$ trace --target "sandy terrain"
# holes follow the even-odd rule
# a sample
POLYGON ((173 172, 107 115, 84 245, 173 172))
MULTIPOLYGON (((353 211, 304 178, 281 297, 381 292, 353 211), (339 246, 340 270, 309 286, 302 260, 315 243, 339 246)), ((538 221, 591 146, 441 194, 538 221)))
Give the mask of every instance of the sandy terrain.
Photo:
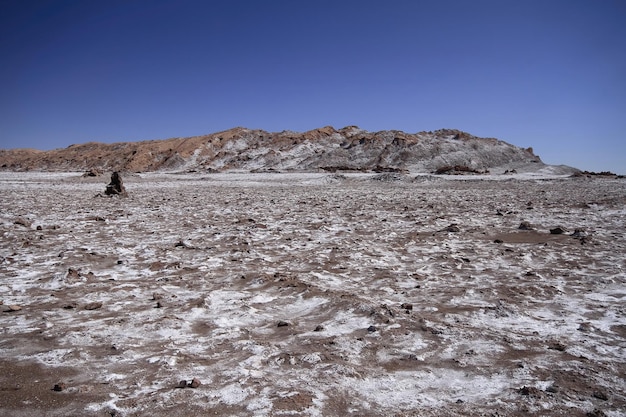
POLYGON ((128 198, 93 197, 103 191, 109 177, 81 178, 79 174, 0 173, 0 387, 0 416, 180 416, 201 415, 272 416, 626 416, 626 180, 492 177, 443 179, 430 176, 298 174, 218 174, 205 176, 154 174, 125 177, 128 198), (201 380, 200 387, 177 388, 179 381, 201 380), (556 226, 565 229, 563 234, 550 234, 556 226), (526 221, 534 230, 518 229, 526 221))

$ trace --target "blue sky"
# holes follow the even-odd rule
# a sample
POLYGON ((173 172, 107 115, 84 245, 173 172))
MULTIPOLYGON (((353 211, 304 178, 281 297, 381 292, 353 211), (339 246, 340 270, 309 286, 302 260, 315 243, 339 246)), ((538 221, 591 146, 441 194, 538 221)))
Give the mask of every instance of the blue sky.
POLYGON ((117 142, 201 135, 240 126, 275 131, 287 130, 304 131, 328 125, 338 128, 354 124, 371 131, 395 129, 411 132, 455 127, 478 136, 496 137, 522 147, 532 146, 545 162, 571 165, 586 170, 626 173, 626 24, 626 3, 620 0, 470 0, 314 0, 215 1, 187 0, 28 1, 0 0, 0 148, 28 147, 48 150, 90 141, 117 142))

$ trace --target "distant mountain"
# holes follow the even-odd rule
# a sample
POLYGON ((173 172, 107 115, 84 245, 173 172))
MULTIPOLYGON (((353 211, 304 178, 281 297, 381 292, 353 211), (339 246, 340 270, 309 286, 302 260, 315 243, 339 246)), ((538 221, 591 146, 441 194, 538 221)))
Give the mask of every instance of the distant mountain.
POLYGON ((22 149, 0 150, 0 169, 15 171, 41 170, 46 171, 85 171, 89 170, 141 172, 160 171, 203 171, 208 172, 231 171, 377 171, 434 172, 480 172, 521 168, 525 170, 539 169, 545 166, 531 148, 524 149, 493 138, 480 138, 458 130, 447 129, 411 134, 396 130, 368 132, 353 125, 337 130, 332 127, 325 127, 302 133, 287 131, 274 133, 237 127, 226 131, 195 137, 107 144, 91 142, 48 151, 22 149))

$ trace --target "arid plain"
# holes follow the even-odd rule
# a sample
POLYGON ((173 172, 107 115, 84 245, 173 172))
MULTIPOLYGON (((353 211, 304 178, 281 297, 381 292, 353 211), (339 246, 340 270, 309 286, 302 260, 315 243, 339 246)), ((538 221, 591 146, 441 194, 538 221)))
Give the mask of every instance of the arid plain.
POLYGON ((0 177, 0 414, 16 416, 177 416, 200 415, 266 416, 626 416, 626 183, 625 179, 518 175, 455 177, 396 174, 137 174, 124 176, 128 198, 102 196, 108 177, 83 178, 79 173, 2 173, 0 177))

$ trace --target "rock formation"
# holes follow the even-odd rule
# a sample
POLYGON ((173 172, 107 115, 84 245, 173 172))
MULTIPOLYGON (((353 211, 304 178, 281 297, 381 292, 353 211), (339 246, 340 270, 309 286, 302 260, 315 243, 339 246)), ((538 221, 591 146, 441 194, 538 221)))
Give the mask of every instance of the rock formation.
MULTIPOLYGON (((286 131, 271 133, 261 130, 238 128, 202 136, 149 141, 106 144, 92 142, 49 151, 26 150, 22 149, 0 150, 0 169, 15 171, 90 171, 94 172, 119 171, 129 172, 180 171, 219 172, 223 171, 274 172, 314 171, 397 172, 434 173, 454 167, 454 173, 497 173, 506 169, 533 171, 546 167, 530 148, 521 148, 493 138, 481 138, 458 130, 446 129, 411 134, 395 130, 368 132, 353 125, 338 130, 330 126, 305 132, 286 131)), ((572 169, 567 174, 579 171, 572 169)))
POLYGON ((111 177, 111 181, 106 187, 105 194, 110 196, 117 195, 124 196, 124 197, 128 195, 123 183, 122 179, 119 173, 117 171, 112 173, 111 177))

